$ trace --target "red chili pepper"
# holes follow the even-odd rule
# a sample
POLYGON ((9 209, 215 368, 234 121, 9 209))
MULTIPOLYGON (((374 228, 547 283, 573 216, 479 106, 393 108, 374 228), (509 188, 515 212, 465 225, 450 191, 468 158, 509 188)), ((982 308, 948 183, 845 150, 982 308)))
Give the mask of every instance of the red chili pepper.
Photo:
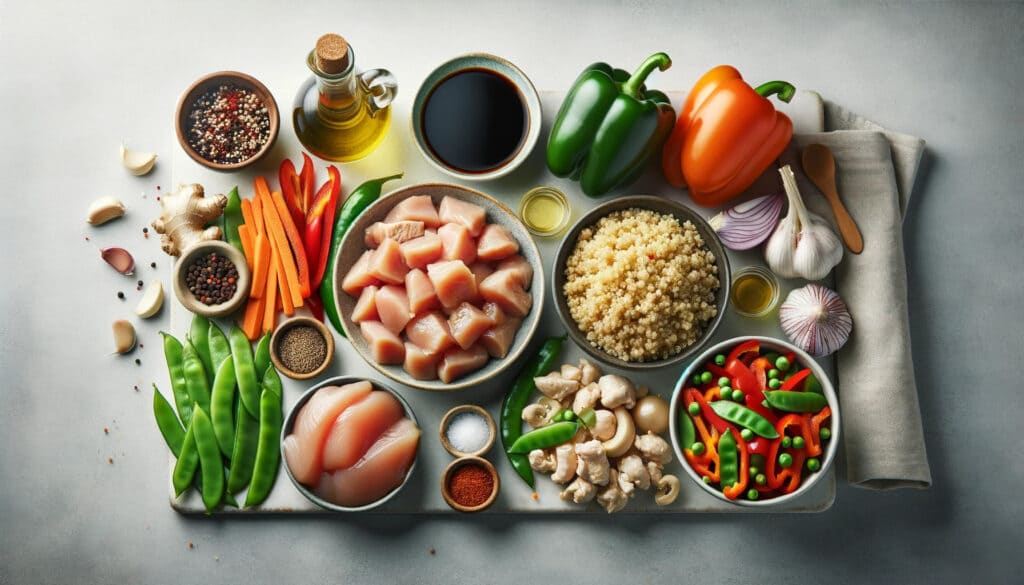
POLYGON ((315 170, 311 159, 304 151, 302 154, 304 161, 299 177, 301 193, 301 208, 304 214, 309 210, 313 202, 314 192, 315 170))
POLYGON ((755 339, 742 343, 734 349, 728 356, 726 362, 727 364, 734 360, 744 361, 745 365, 760 355, 759 341, 755 339), (745 362, 744 358, 748 358, 745 362))
POLYGON ((316 246, 316 262, 312 280, 317 288, 321 284, 326 272, 332 238, 336 212, 340 197, 341 181, 340 171, 332 164, 328 168, 329 180, 321 188, 307 218, 307 246, 316 246))
POLYGON ((780 390, 788 391, 792 391, 808 377, 811 372, 809 368, 805 368, 792 376, 783 382, 780 387, 780 390))
POLYGON ((324 315, 323 304, 318 294, 311 294, 306 300, 307 305, 314 317, 319 321, 324 322, 324 315))
POLYGON ((297 227, 305 224, 304 220, 305 216, 300 199, 300 186, 299 177, 296 172, 294 165, 290 159, 284 159, 281 164, 279 170, 279 181, 281 188, 283 197, 293 221, 297 227))
MULTIPOLYGON (((764 385, 763 378, 767 377, 762 369, 760 376, 750 369, 742 362, 738 360, 732 360, 727 363, 726 369, 731 376, 736 387, 744 392, 744 402, 748 408, 756 412, 774 424, 779 420, 776 415, 761 403, 766 399, 763 391, 764 385)), ((763 358, 757 358, 766 362, 763 358)))

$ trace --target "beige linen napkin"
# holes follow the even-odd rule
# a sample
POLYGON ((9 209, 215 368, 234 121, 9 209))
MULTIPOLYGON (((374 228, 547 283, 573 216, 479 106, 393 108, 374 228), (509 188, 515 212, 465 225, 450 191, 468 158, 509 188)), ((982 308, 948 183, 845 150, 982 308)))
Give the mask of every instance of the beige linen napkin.
MULTIPOLYGON (((920 139, 887 131, 827 101, 825 107, 826 133, 795 135, 794 142, 800 148, 816 142, 830 147, 836 160, 837 190, 862 232, 865 246, 860 256, 847 253, 835 273, 836 290, 846 300, 855 323, 849 343, 836 355, 839 400, 849 482, 855 486, 874 489, 925 488, 931 484, 912 362, 907 307, 907 285, 902 236, 902 221, 925 143, 920 139)), ((809 208, 824 217, 833 218, 826 201, 803 176, 799 184, 809 208)))

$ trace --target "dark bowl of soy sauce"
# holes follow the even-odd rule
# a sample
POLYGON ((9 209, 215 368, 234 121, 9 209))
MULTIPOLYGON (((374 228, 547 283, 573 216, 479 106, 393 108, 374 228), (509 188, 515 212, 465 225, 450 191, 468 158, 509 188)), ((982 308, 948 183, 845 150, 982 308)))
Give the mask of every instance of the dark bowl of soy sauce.
POLYGON ((535 88, 523 72, 507 60, 490 54, 474 53, 455 58, 437 67, 423 82, 414 101, 412 115, 412 129, 417 145, 428 161, 444 172, 455 177, 470 180, 487 180, 507 174, 528 157, 539 138, 542 123, 540 101, 535 88))

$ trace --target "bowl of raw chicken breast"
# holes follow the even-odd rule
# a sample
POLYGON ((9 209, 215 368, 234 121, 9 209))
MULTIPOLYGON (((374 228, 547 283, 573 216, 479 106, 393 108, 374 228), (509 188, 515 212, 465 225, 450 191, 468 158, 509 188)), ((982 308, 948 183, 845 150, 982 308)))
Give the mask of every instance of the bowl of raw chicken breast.
POLYGON ((539 323, 544 297, 544 278, 540 254, 526 228, 508 207, 482 192, 454 184, 432 183, 408 186, 389 193, 368 207, 347 230, 331 273, 336 291, 336 305, 346 335, 360 356, 388 378, 419 389, 441 391, 472 387, 496 376, 521 355, 539 323))

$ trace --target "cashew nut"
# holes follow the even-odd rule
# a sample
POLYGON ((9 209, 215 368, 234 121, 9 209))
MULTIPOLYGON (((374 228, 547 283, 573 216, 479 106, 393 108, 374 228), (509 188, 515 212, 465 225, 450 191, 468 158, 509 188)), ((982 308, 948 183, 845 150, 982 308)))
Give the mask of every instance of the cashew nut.
POLYGON ((531 427, 536 428, 547 425, 560 409, 561 405, 556 401, 547 397, 542 397, 537 403, 529 405, 523 409, 522 416, 523 421, 527 422, 531 427))
POLYGON ((567 483, 576 475, 577 465, 577 459, 573 443, 559 445, 555 450, 556 464, 556 468, 554 472, 551 476, 552 481, 561 484, 567 483))
POLYGON ((574 481, 567 486, 560 494, 561 499, 565 501, 572 501, 577 504, 581 504, 593 500, 596 494, 596 489, 593 484, 578 476, 574 481))
POLYGON ((610 439, 603 442, 603 446, 609 457, 617 457, 626 453, 633 444, 635 436, 635 427, 633 419, 626 407, 620 406, 614 409, 614 413, 616 421, 616 428, 615 435, 610 439))
POLYGON ((551 473, 555 471, 556 467, 556 458, 554 453, 538 449, 532 451, 528 454, 528 458, 531 468, 541 473, 551 473))
POLYGON ((660 506, 666 506, 674 502, 678 497, 680 490, 680 483, 678 478, 674 475, 664 475, 657 483, 658 490, 654 498, 656 504, 660 506))
POLYGON ((594 407, 597 403, 600 397, 600 391, 596 383, 592 382, 579 390, 573 398, 572 409, 577 415, 585 409, 594 407))

